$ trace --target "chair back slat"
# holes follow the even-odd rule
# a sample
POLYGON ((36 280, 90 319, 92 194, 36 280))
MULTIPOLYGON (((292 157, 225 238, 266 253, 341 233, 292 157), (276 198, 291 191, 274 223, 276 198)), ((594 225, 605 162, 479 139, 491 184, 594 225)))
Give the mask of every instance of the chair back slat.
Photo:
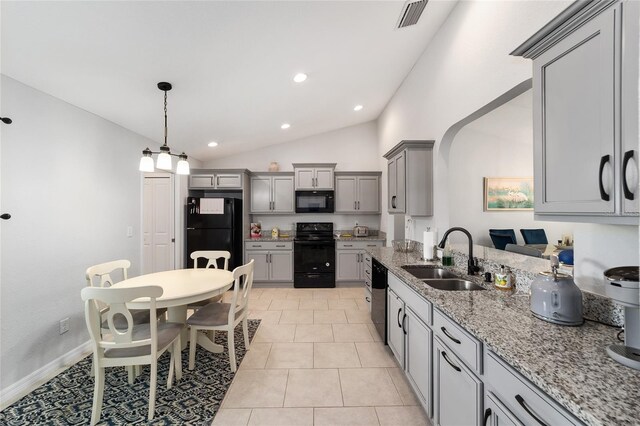
POLYGON ((230 323, 248 308, 249 295, 253 283, 254 261, 253 259, 248 263, 238 267, 233 270, 234 286, 233 294, 231 302, 232 307, 229 311, 229 319, 230 323))
POLYGON ((156 298, 163 294, 162 288, 158 286, 144 286, 132 288, 114 288, 86 287, 82 289, 81 296, 85 304, 85 318, 90 335, 96 350, 108 348, 127 348, 151 345, 153 351, 157 341, 157 321, 150 321, 150 336, 143 339, 134 339, 133 335, 134 325, 133 318, 125 303, 147 296, 150 300, 150 318, 156 318, 156 298), (108 329, 102 330, 102 317, 99 305, 107 305, 107 319, 108 329), (122 315, 126 320, 127 328, 116 328, 114 321, 115 315, 122 315), (106 338, 107 333, 110 337, 106 338))
MULTIPOLYGON (((128 269, 131 265, 131 261, 124 259, 101 263, 90 267, 86 269, 86 277, 87 285, 91 287, 96 287, 107 288, 119 281, 114 280, 111 275, 112 273, 117 272, 122 276, 122 280, 126 280, 128 277, 128 269)), ((101 302, 96 302, 101 312, 104 313, 107 311, 107 306, 101 302)))
POLYGON ((229 260, 231 256, 230 252, 226 251, 201 250, 192 252, 190 256, 194 261, 194 268, 198 269, 198 262, 201 257, 207 261, 205 268, 213 267, 214 269, 218 269, 217 260, 223 258, 224 262, 223 268, 228 271, 229 264, 229 260))

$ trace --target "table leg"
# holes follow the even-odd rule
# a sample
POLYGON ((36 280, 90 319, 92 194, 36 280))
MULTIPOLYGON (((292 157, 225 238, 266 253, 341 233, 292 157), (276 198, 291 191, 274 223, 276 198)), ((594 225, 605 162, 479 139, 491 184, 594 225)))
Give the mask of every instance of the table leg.
MULTIPOLYGON (((172 322, 177 323, 186 324, 187 316, 187 308, 186 304, 181 306, 175 306, 167 308, 167 316, 168 322, 172 322)), ((182 350, 186 349, 189 339, 189 335, 188 330, 185 326, 181 333, 181 342, 182 350)))
POLYGON ((213 353, 222 353, 224 349, 223 346, 215 343, 204 333, 197 333, 197 344, 201 346, 207 350, 213 353))

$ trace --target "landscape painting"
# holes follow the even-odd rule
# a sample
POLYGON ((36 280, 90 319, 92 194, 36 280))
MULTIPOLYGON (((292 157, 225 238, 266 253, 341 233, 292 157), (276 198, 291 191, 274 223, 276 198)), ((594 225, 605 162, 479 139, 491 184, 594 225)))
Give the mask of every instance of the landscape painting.
POLYGON ((533 177, 516 177, 512 178, 494 177, 484 177, 484 211, 512 211, 533 210, 533 177))

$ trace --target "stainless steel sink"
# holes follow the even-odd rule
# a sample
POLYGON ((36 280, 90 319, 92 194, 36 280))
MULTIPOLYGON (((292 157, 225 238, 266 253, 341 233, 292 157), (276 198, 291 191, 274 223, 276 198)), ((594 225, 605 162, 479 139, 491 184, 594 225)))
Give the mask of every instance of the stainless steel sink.
POLYGON ((437 279, 458 278, 457 275, 445 269, 419 266, 405 265, 407 266, 402 266, 403 269, 417 278, 422 279, 437 279))
POLYGON ((426 284, 434 288, 439 290, 452 291, 467 291, 484 290, 486 289, 477 284, 470 281, 458 278, 453 279, 423 279, 422 281, 426 284))

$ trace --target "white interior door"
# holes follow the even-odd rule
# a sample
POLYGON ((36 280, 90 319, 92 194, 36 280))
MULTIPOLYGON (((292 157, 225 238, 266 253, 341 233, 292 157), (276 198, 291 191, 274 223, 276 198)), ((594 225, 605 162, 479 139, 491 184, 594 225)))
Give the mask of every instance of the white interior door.
POLYGON ((175 262, 173 246, 174 242, 174 217, 173 176, 169 174, 155 174, 144 177, 143 202, 143 258, 142 273, 144 274, 175 269, 175 262))

